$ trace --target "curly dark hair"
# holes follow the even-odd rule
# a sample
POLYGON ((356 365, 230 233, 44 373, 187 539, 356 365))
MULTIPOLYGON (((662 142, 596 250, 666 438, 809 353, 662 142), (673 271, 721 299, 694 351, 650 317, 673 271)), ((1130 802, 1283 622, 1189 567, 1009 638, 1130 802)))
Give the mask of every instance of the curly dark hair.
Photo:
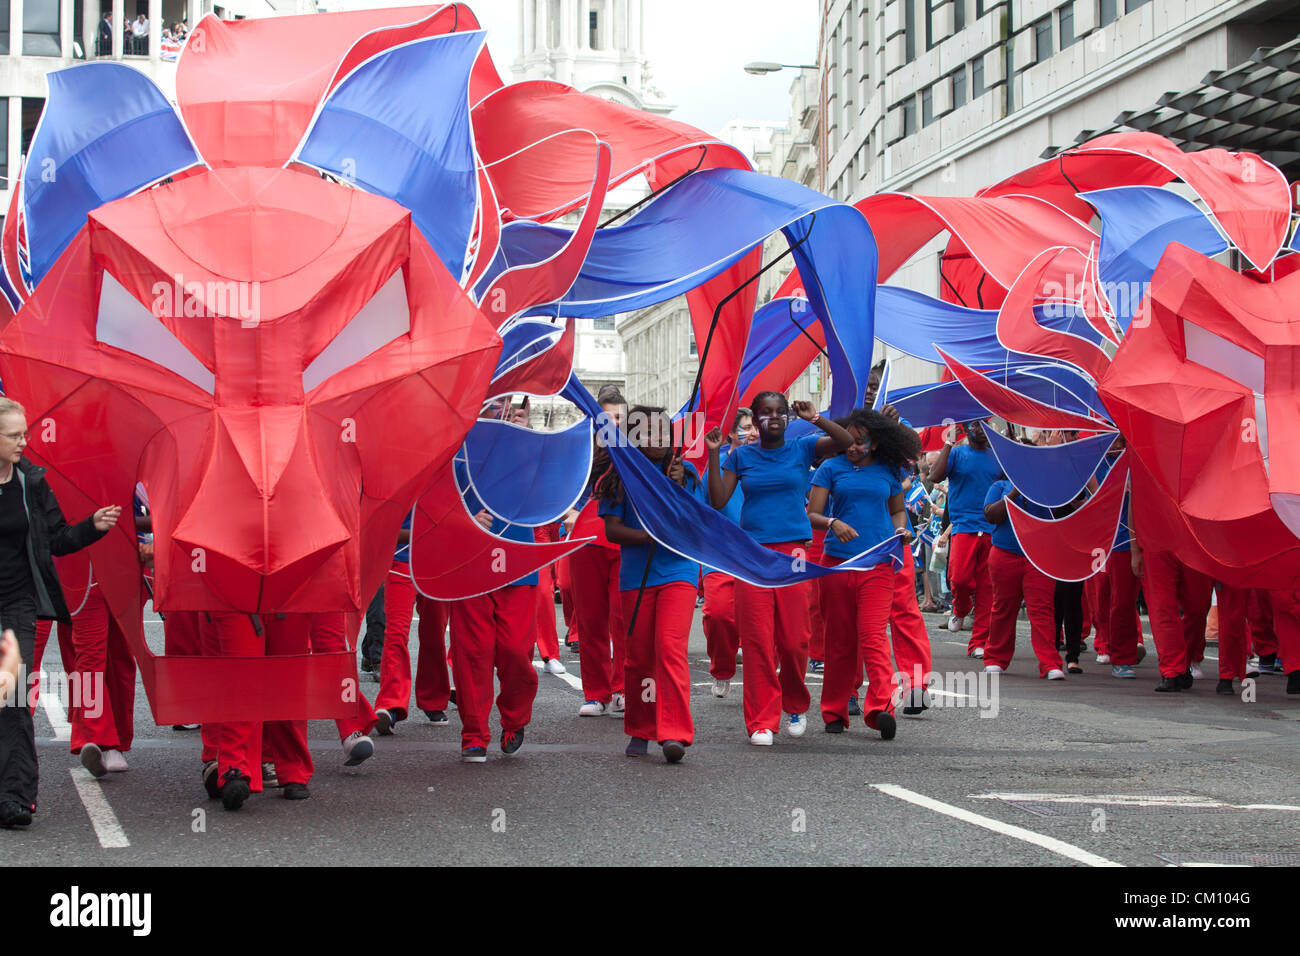
POLYGON ((856 427, 866 432, 870 440, 878 443, 872 454, 873 460, 894 469, 900 480, 921 453, 921 441, 919 435, 912 429, 894 421, 880 412, 864 408, 854 410, 848 417, 844 427, 856 427))
MULTIPOLYGON (((661 421, 671 435, 671 418, 664 407, 638 405, 629 409, 623 433, 629 444, 642 449, 643 453, 649 436, 648 424, 653 418, 661 421)), ((622 481, 616 467, 612 467, 612 460, 605 450, 606 460, 610 461, 611 466, 606 468, 595 481, 593 493, 599 500, 617 502, 623 498, 622 481)), ((659 464, 660 469, 666 474, 673 457, 667 454, 659 464)))

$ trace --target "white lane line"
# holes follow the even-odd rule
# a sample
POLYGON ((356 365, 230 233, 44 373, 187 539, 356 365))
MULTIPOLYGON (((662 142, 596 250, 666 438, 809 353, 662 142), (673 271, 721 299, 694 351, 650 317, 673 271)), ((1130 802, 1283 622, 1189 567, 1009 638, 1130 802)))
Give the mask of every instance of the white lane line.
MULTIPOLYGON (((576 677, 567 671, 565 673, 551 676, 556 676, 570 686, 580 691, 582 690, 582 686, 580 678, 576 677)), ((533 661, 533 665, 537 670, 542 671, 544 666, 541 662, 533 661)))
POLYGON ((1115 867, 1123 865, 1091 853, 1066 842, 945 803, 893 784, 870 784, 873 788, 885 794, 942 814, 1034 845, 1077 862, 1096 867, 1115 867))
POLYGON ((969 795, 970 799, 998 800, 1006 802, 1040 802, 1073 804, 1200 809, 1268 810, 1300 812, 1300 806, 1264 804, 1251 804, 1241 805, 1211 800, 1193 795, 1151 795, 1109 794, 1089 795, 1054 793, 991 792, 991 793, 969 795))
POLYGON ((94 777, 84 767, 70 768, 70 771, 74 784, 85 807, 101 847, 106 849, 130 847, 130 843, 115 814, 94 777))
POLYGON ((53 688, 50 681, 43 679, 40 690, 39 700, 54 731, 54 740, 59 741, 69 741, 71 728, 64 709, 56 694, 51 692, 53 688))

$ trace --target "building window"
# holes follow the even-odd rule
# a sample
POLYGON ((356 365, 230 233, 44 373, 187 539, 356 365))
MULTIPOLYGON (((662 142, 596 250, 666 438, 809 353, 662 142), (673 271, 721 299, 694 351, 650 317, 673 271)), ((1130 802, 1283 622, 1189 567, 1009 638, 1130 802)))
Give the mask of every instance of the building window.
POLYGON ((983 95, 986 89, 984 81, 984 59, 982 56, 972 61, 971 66, 971 93, 973 98, 977 98, 983 95))
POLYGON ((925 34, 926 50, 932 49, 936 42, 933 20, 934 6, 936 0, 924 0, 925 6, 925 34))
POLYGON ((1052 40, 1051 19, 1049 15, 1037 21, 1032 27, 1034 36, 1035 52, 1035 63, 1043 63, 1052 56, 1052 40))
POLYGON ((965 71, 964 67, 957 70, 951 75, 952 79, 952 103, 954 110, 966 104, 966 80, 965 71))
POLYGON ((1070 46, 1078 39, 1074 34, 1073 13, 1073 3, 1071 2, 1062 7, 1058 12, 1058 20, 1060 39, 1060 49, 1064 50, 1070 46))
POLYGON ((916 111, 914 98, 910 97, 903 102, 903 136, 906 137, 912 135, 916 132, 916 111))
POLYGON ((1105 26, 1115 21, 1118 17, 1118 0, 1100 0, 1099 13, 1099 26, 1105 26))
POLYGON ((691 357, 698 357, 698 348, 695 336, 694 335, 693 328, 688 328, 689 343, 688 352, 691 357))
POLYGON ((8 122, 10 101, 8 97, 0 97, 0 182, 11 185, 8 181, 8 133, 9 129, 8 122))
POLYGON ((10 53, 9 44, 10 10, 10 5, 9 0, 0 0, 0 54, 6 54, 10 53))
POLYGON ((921 93, 922 115, 922 126, 927 127, 934 121, 933 106, 933 86, 927 86, 921 93))
POLYGON ((976 0, 976 19, 980 18, 984 16, 988 9, 988 3, 984 0, 976 0))
POLYGON ((22 51, 24 55, 43 56, 62 56, 60 36, 60 0, 31 0, 23 5, 23 38, 22 51))
POLYGON ((1125 12, 1127 13, 1132 12, 1150 2, 1150 0, 1126 0, 1125 5, 1125 12))
POLYGON ((599 317, 593 320, 593 329, 596 331, 614 331, 616 326, 616 321, 614 316, 606 316, 604 317, 599 317))
POLYGON ((601 48, 600 42, 599 25, 599 16, 597 11, 593 10, 589 12, 588 33, 589 31, 589 47, 594 50, 601 48))
POLYGON ((915 0, 903 0, 905 25, 905 62, 910 62, 914 60, 916 55, 916 34, 917 28, 915 14, 915 0))
POLYGON ((954 32, 959 32, 965 28, 966 22, 966 0, 954 0, 953 16, 954 32))

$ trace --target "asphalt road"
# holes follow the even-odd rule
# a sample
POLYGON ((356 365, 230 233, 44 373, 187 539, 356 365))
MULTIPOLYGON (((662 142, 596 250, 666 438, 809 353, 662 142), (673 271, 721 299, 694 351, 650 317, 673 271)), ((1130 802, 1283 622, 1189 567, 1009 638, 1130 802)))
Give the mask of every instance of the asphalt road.
MULTIPOLYGON (((666 765, 653 746, 647 759, 626 758, 620 719, 577 717, 582 694, 562 678, 543 674, 525 748, 510 758, 493 747, 486 765, 460 762, 458 722, 435 728, 416 711, 364 766, 346 769, 332 723, 312 722, 309 735, 317 767, 307 802, 256 795, 236 814, 207 799, 201 785, 198 734, 154 727, 141 687, 130 770, 95 781, 82 770, 44 707, 36 716, 42 777, 37 821, 26 831, 0 831, 0 860, 6 865, 110 865, 269 864, 324 865, 526 864, 608 866, 634 864, 1070 865, 1300 864, 1300 698, 1285 696, 1283 676, 1261 677, 1254 702, 1214 695, 1215 646, 1208 651, 1205 679, 1187 694, 1157 695, 1154 654, 1140 668, 1138 681, 1116 681, 1087 655, 1085 674, 1052 684, 1036 678, 1024 622, 1015 663, 994 687, 971 683, 979 667, 965 656, 964 636, 947 633, 939 616, 929 616, 936 672, 944 675, 935 707, 918 718, 900 718, 897 739, 886 743, 858 722, 843 736, 826 735, 816 711, 821 678, 808 675, 815 706, 808 735, 796 740, 783 732, 771 748, 753 747, 743 732, 739 675, 725 700, 712 697, 697 613, 691 649, 697 741, 680 765, 666 765)), ((160 625, 152 623, 149 638, 160 645, 160 625)), ((576 684, 577 660, 563 653, 576 684)))

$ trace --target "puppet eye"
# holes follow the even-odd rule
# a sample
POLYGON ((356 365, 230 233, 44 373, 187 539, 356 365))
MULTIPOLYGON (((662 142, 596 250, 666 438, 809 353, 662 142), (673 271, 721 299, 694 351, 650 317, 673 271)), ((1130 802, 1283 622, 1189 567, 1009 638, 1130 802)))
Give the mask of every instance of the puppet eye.
POLYGON ((173 372, 210 394, 214 394, 214 374, 162 323, 158 317, 142 304, 108 272, 103 271, 96 325, 96 337, 98 342, 130 353, 173 372))
POLYGON ((331 376, 354 364, 395 339, 410 332, 410 315, 406 289, 400 268, 341 330, 303 371, 303 392, 309 392, 331 376))
POLYGON ((1185 349, 1188 360, 1212 370, 1244 386, 1254 393, 1256 434, 1264 465, 1267 473, 1269 458, 1266 406, 1264 398, 1265 384, 1265 365, 1263 357, 1184 319, 1183 326, 1185 349))

